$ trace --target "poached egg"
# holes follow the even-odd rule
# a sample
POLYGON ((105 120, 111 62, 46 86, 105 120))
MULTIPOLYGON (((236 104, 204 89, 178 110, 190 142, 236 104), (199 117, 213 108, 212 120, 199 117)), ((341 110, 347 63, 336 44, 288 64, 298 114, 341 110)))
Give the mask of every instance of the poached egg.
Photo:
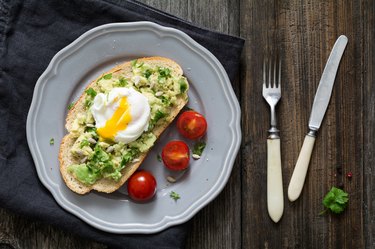
POLYGON ((150 106, 147 97, 132 88, 119 87, 117 88, 113 88, 108 94, 100 93, 95 96, 91 110, 91 111, 96 123, 97 132, 101 139, 105 140, 109 140, 117 142, 122 142, 126 144, 134 141, 141 136, 144 131, 147 130, 150 117, 150 106))

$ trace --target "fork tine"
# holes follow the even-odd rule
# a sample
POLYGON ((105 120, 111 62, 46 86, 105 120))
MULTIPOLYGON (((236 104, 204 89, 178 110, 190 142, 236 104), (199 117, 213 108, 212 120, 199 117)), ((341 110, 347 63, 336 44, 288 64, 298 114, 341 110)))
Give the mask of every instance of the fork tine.
POLYGON ((268 72, 269 70, 268 77, 269 75, 268 82, 268 87, 272 88, 272 76, 271 78, 272 74, 272 70, 271 72, 272 68, 272 63, 271 59, 269 59, 269 63, 268 64, 269 68, 268 72))
POLYGON ((274 60, 274 65, 273 70, 274 74, 273 77, 274 75, 273 79, 273 83, 274 81, 273 87, 276 88, 278 87, 277 83, 277 79, 276 75, 277 71, 277 67, 276 62, 278 60, 274 60))

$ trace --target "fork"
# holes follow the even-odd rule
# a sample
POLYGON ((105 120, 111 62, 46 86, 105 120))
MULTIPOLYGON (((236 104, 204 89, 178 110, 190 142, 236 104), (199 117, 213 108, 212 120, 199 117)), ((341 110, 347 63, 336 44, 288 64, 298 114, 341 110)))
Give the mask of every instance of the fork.
POLYGON ((276 224, 280 219, 283 213, 284 207, 282 176, 281 165, 280 142, 279 130, 277 128, 277 122, 275 108, 281 97, 281 59, 277 64, 276 60, 266 59, 263 64, 263 96, 269 105, 271 110, 271 127, 268 131, 269 135, 267 139, 267 206, 269 215, 276 224))

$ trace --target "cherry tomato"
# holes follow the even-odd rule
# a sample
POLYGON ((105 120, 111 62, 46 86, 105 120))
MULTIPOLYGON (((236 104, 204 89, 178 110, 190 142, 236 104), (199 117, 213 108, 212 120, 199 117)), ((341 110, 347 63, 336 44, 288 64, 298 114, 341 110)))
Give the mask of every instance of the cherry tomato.
POLYGON ((132 199, 136 201, 140 201, 140 202, 149 200, 155 195, 157 183, 153 175, 149 172, 144 170, 139 170, 141 171, 136 171, 128 180, 127 186, 129 195, 132 199))
POLYGON ((189 149, 186 143, 185 142, 176 140, 177 141, 172 141, 166 144, 162 151, 162 159, 164 164, 168 169, 175 170, 183 170, 187 168, 189 163, 190 156, 189 153, 189 149))
POLYGON ((207 127, 207 122, 203 115, 197 112, 193 111, 184 111, 179 117, 177 121, 177 127, 182 136, 183 136, 189 139, 197 139, 201 137, 206 133, 207 127))

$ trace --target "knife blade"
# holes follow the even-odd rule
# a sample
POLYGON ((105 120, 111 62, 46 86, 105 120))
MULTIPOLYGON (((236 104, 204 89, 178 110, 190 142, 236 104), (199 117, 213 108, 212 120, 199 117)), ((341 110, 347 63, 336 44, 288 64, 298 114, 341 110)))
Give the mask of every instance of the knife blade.
POLYGON ((336 41, 334 45, 324 69, 316 94, 314 100, 308 126, 310 130, 306 136, 290 181, 288 189, 288 197, 290 201, 295 201, 300 195, 302 191, 308 168, 316 137, 316 134, 320 127, 329 104, 334 83, 337 72, 341 59, 346 47, 348 40, 347 36, 341 35, 336 41))

